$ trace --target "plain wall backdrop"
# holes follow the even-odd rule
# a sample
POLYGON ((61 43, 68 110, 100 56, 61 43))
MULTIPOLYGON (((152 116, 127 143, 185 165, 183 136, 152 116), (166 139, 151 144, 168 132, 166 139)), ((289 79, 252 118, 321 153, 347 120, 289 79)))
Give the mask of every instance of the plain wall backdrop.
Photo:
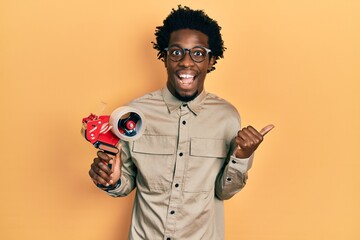
POLYGON ((219 61, 214 72, 209 74, 206 81, 206 89, 232 102, 241 113, 243 125, 252 125, 259 129, 271 122, 276 126, 266 137, 258 151, 245 189, 226 203, 226 240, 349 240, 360 239, 360 177, 358 173, 360 168, 360 0, 298 0, 180 1, 58 0, 0 0, 0 104, 1 108, 0 141, 1 154, 0 177, 0 239, 9 240, 29 239, 44 240, 76 239, 81 240, 126 240, 130 222, 133 194, 126 198, 111 198, 97 189, 88 176, 88 170, 97 150, 80 135, 81 120, 91 112, 98 113, 102 102, 107 102, 106 115, 135 98, 165 85, 166 73, 162 62, 158 60, 152 46, 155 29, 174 7, 180 4, 204 10, 221 25, 226 48, 225 57, 219 61))

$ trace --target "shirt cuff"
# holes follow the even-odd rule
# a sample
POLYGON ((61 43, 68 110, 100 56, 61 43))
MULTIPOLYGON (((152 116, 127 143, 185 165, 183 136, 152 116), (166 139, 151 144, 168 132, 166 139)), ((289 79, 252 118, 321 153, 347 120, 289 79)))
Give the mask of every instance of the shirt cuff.
POLYGON ((242 173, 246 173, 252 166, 254 156, 254 152, 249 158, 236 158, 235 155, 233 155, 230 157, 230 161, 229 163, 231 166, 232 167, 238 170, 242 173))
POLYGON ((102 188, 104 191, 109 192, 114 190, 120 187, 121 185, 121 177, 116 184, 115 186, 105 187, 102 188))

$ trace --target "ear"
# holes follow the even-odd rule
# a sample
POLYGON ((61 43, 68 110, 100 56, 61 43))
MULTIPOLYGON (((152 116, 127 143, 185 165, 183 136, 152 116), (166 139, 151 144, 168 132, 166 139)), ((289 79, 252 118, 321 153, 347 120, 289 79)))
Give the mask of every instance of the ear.
POLYGON ((165 68, 167 68, 167 55, 163 55, 162 60, 164 63, 165 68))
POLYGON ((212 68, 216 60, 214 56, 212 56, 209 61, 208 70, 209 73, 212 68))

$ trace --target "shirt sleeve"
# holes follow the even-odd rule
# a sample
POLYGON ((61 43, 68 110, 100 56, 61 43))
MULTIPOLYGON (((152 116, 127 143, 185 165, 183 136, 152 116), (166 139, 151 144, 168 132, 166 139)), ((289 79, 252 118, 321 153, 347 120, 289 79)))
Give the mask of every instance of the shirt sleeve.
POLYGON ((119 182, 114 189, 113 189, 104 190, 107 194, 113 197, 120 197, 127 196, 136 186, 136 181, 135 183, 137 169, 131 158, 129 143, 127 142, 122 141, 121 143, 122 147, 121 152, 122 165, 121 170, 121 177, 119 182))
MULTIPOLYGON (((254 156, 254 154, 247 158, 241 159, 243 158, 236 158, 232 153, 230 156, 221 170, 217 178, 215 187, 216 195, 220 200, 225 200, 229 199, 242 189, 246 184, 248 177, 247 171, 251 168, 254 156)), ((231 153, 233 152, 233 147, 231 153)))

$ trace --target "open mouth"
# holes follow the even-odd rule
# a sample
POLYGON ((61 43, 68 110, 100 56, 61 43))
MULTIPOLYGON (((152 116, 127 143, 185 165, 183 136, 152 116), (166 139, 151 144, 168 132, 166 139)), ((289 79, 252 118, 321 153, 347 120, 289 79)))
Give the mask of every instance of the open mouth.
POLYGON ((178 75, 179 81, 184 87, 189 86, 193 83, 195 79, 195 75, 193 74, 180 74, 178 75))

